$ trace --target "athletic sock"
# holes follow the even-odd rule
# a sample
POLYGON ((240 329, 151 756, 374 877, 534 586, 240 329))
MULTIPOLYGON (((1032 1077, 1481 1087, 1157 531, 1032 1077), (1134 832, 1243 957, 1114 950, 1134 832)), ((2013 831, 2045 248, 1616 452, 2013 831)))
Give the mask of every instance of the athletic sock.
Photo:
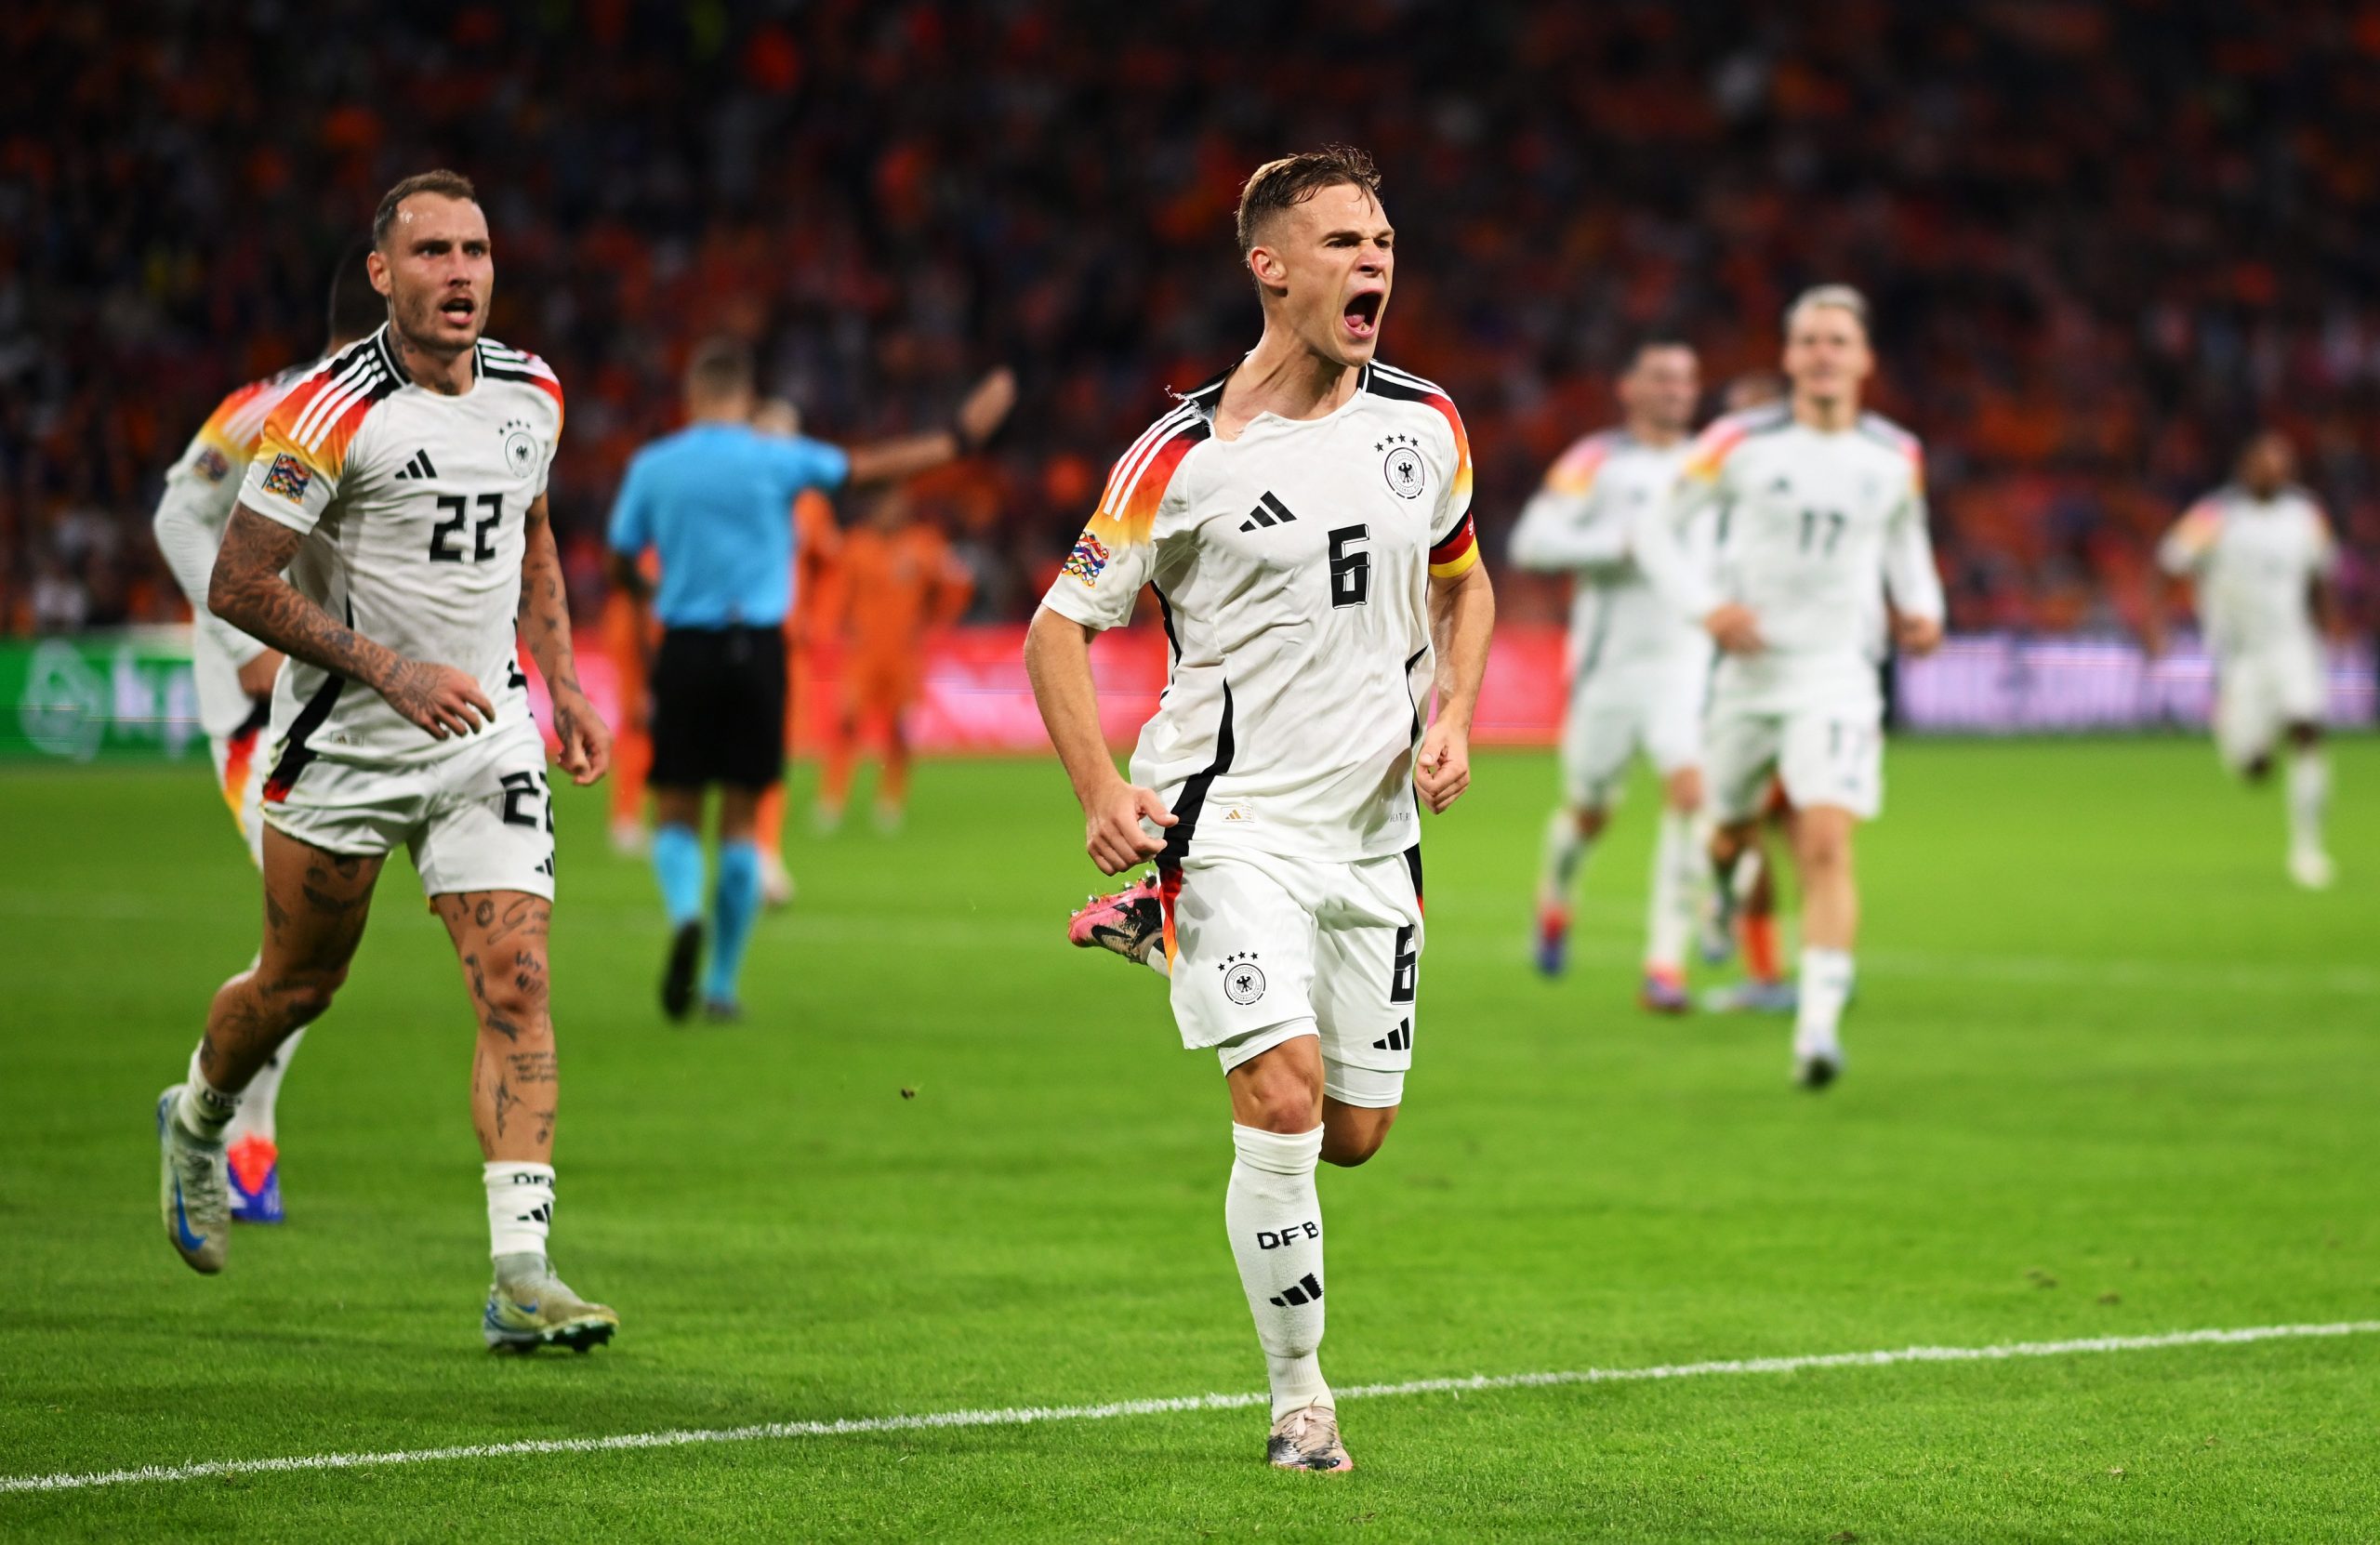
POLYGON ((486 1162, 483 1167, 491 1234, 491 1255, 495 1258, 522 1254, 545 1255, 555 1199, 555 1171, 549 1163, 502 1160, 486 1162))
POLYGON ((699 838, 693 828, 682 825, 668 825, 657 828, 652 839, 651 857, 672 931, 700 918, 705 865, 699 838))
POLYGON ((305 1035, 306 1027, 300 1027, 284 1039, 241 1093, 237 1113, 224 1133, 227 1142, 235 1143, 249 1136, 260 1138, 267 1143, 276 1143, 275 1110, 278 1092, 290 1063, 305 1035))
POLYGON ((1740 935, 1745 967, 1752 979, 1761 984, 1774 984, 1781 980, 1781 966, 1777 921, 1774 913, 1745 913, 1740 918, 1740 935))
POLYGON ((2287 797, 2293 852, 2320 852, 2323 851, 2323 827, 2329 791, 2329 782, 2326 757, 2319 748, 2297 751, 2291 759, 2287 776, 2287 797))
POLYGON ((1580 834, 1576 812, 1561 807, 1551 816, 1545 837, 1540 894, 1540 906, 1547 909, 1567 909, 1578 874, 1593 850, 1595 839, 1580 834))
POLYGON ((1844 950, 1805 946, 1801 953, 1798 1010, 1794 1044, 1796 1054, 1839 1051, 1839 1022, 1853 987, 1855 972, 1852 954, 1844 950))
POLYGON ((1233 1124, 1236 1156, 1226 1194, 1225 1219, 1233 1250, 1268 1367, 1274 1420, 1316 1401, 1328 1406, 1335 1404, 1318 1365, 1318 1347, 1324 1332, 1322 1227, 1315 1177, 1324 1132, 1320 1127, 1298 1135, 1276 1133, 1233 1124))
POLYGON ((200 1072, 200 1054, 194 1050, 176 1110, 176 1116, 186 1132, 205 1142, 219 1144, 225 1141, 225 1131, 239 1109, 243 1095, 238 1091, 226 1091, 216 1086, 200 1072))
POLYGON ((1686 944, 1693 929, 1696 903, 1695 887, 1701 866, 1698 859, 1692 814, 1665 809, 1660 818, 1654 855, 1648 907, 1646 970, 1673 974, 1682 972, 1686 944))
POLYGON ((760 854, 757 844, 747 839, 724 843, 720 850, 717 884, 713 900, 714 934, 705 992, 707 998, 721 1003, 736 1000, 740 972, 752 925, 761 901, 760 854))

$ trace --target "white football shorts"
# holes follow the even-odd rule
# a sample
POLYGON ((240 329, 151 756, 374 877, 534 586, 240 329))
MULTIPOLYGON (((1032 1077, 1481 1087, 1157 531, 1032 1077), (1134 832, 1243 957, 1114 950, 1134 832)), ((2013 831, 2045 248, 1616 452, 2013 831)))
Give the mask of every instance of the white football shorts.
POLYGON ((285 791, 266 790, 263 820, 284 834, 330 852, 378 857, 402 845, 408 849, 427 895, 511 890, 551 899, 554 893, 554 838, 544 745, 535 723, 526 721, 454 743, 454 749, 437 759, 397 770, 367 768, 318 758, 298 768, 285 791))
POLYGON ((1170 1000, 1185 1049, 1216 1048, 1225 1072, 1302 1034, 1319 1037, 1327 1095, 1346 1104, 1383 1109, 1399 1105, 1414 1040, 1419 957, 1424 944, 1419 847, 1401 854, 1342 863, 1309 861, 1235 849, 1194 852, 1161 873, 1170 964, 1170 1000))
POLYGON ((1715 705, 1704 727, 1704 766, 1712 818, 1722 824, 1753 819, 1765 809, 1770 773, 1777 773, 1795 809, 1832 805, 1867 821, 1881 813, 1883 790, 1883 741, 1880 706, 1801 707, 1776 712, 1722 703, 1715 705))
POLYGON ((1561 733, 1559 755, 1565 799, 1572 808, 1609 808, 1623 793, 1631 760, 1640 750, 1664 779, 1702 760, 1702 722, 1708 677, 1707 663, 1689 659, 1631 662, 1584 674, 1573 685, 1561 733))
POLYGON ((2218 661, 2214 726, 2219 754, 2233 770, 2243 770, 2269 756, 2291 725, 2323 722, 2326 712, 2325 673, 2320 645, 2310 641, 2289 641, 2242 653, 2218 661))

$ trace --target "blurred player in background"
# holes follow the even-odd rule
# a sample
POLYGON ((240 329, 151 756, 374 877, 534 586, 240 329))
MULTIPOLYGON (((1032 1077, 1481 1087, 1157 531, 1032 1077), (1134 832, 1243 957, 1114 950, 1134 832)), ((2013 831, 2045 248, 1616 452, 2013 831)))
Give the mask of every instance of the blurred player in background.
MULTIPOLYGON (((271 408, 322 363, 319 359, 240 388, 222 400, 169 472, 152 523, 159 548, 192 609, 192 665, 202 726, 207 735, 218 783, 256 865, 261 869, 264 829, 260 771, 255 764, 258 740, 270 720, 273 683, 284 656, 213 615, 206 596, 223 533, 271 408)), ((278 1091, 305 1032, 302 1025, 282 1042, 246 1087, 224 1133, 232 1221, 267 1223, 284 1221, 275 1120, 278 1091)), ((368 336, 388 320, 387 304, 365 277, 364 245, 344 254, 334 272, 329 297, 327 358, 368 336)))
POLYGON ((664 629, 652 673, 653 787, 657 820, 651 851, 671 931, 661 991, 663 1011, 675 1022, 690 1012, 703 950, 704 855, 698 832, 706 791, 720 787, 719 870, 712 903, 711 955, 704 984, 706 1015, 718 1022, 740 1017, 738 982, 752 923, 761 903, 762 866, 756 831, 760 797, 784 774, 787 701, 785 622, 791 606, 794 499, 802 491, 892 481, 932 469, 977 448, 998 429, 1014 397, 1013 377, 999 370, 972 389, 950 428, 846 450, 822 442, 765 434, 752 427, 756 400, 752 354, 741 341, 715 338, 695 348, 685 378, 689 426, 639 451, 615 497, 610 528, 613 581, 641 599, 648 593, 639 564, 648 549, 657 553, 660 574, 651 600, 664 629))
POLYGON ((1804 887, 1803 944, 1794 1045, 1794 1076, 1805 1088, 1824 1088, 1843 1068, 1839 1022, 1853 990, 1858 900, 1852 864, 1853 831, 1882 809, 1882 695, 1878 671, 1885 652, 1889 596, 1900 648, 1922 654, 1940 642, 1944 601, 1927 530, 1921 447, 1913 436, 1860 407, 1861 388, 1872 370, 1864 298, 1848 285, 1822 285, 1799 296, 1787 314, 1783 369, 1792 384, 1789 403, 1720 419, 1697 441, 1677 492, 1683 516, 1714 520, 1717 588, 1705 624, 1726 653, 1715 674, 1705 733, 1705 764, 1721 839, 1739 850, 1759 823, 1773 772, 1794 806, 1794 855, 1804 887))
MULTIPOLYGON (((1279 1468, 1339 1472, 1352 1468, 1319 1360, 1326 1282, 1316 1164, 1361 1165, 1385 1142, 1411 1064, 1422 923, 1419 803, 1443 812, 1469 786, 1468 737, 1492 632, 1493 595, 1474 541, 1468 444, 1453 404, 1437 388, 1373 359, 1393 278, 1395 236, 1378 197, 1379 176, 1363 152, 1336 147, 1263 165, 1244 187, 1237 234, 1265 319, 1258 347, 1159 418, 1117 463, 1100 504, 1030 627, 1025 654, 1038 705, 1085 814, 1088 852, 1111 876, 1154 855, 1173 1010, 1185 1047, 1216 1050, 1226 1076, 1235 1153, 1223 1218, 1272 1386, 1268 1462, 1279 1468), (1097 631, 1127 623, 1144 586, 1161 595, 1172 654, 1169 684, 1123 778, 1103 739, 1089 647, 1097 631)), ((1085 912, 1145 914, 1145 886, 1085 912)), ((1134 940, 1121 932, 1093 941, 1132 955, 1134 940)))
POLYGON ((2234 481, 2198 501, 2162 539, 2157 556, 2166 573, 2194 581, 2196 606, 2216 669, 2215 738, 2221 756, 2237 772, 2254 781, 2268 775, 2276 748, 2288 745, 2289 874, 2302 888, 2327 889, 2334 875, 2322 833, 2330 780, 2320 741, 2326 703, 2322 622, 2337 615, 2330 590, 2338 564, 2338 549, 2324 512, 2309 493, 2294 483, 2294 449, 2283 434, 2268 430, 2250 441, 2238 458, 2234 481))
POLYGON ((1640 345, 1617 385, 1624 424, 1580 439, 1552 466, 1514 531, 1510 554, 1516 566, 1572 575, 1573 594, 1568 646, 1570 686, 1560 743, 1563 800, 1550 818, 1538 891, 1537 965, 1549 977, 1565 969, 1573 884, 1622 793, 1635 756, 1644 754, 1662 779, 1664 801, 1654 854, 1641 1002, 1655 1011, 1682 1012, 1689 1006, 1683 969, 1706 864, 1704 835, 1695 828, 1701 809, 1700 719, 1711 662, 1710 638, 1643 571, 1649 553, 1683 553, 1663 533, 1639 537, 1644 524, 1672 521, 1672 495, 1686 455, 1700 389, 1697 354, 1685 343, 1660 339, 1640 345))
MULTIPOLYGON (((789 761, 800 741, 801 685, 813 678, 812 659, 822 610, 832 606, 835 568, 842 535, 830 501, 817 489, 806 489, 795 498, 792 514, 795 535, 792 607, 786 629, 787 699, 785 746, 789 761)), ((774 909, 792 902, 796 889, 784 857, 785 784, 782 779, 763 793, 756 815, 756 839, 760 851, 763 903, 774 909)), ((755 410, 754 427, 764 433, 791 437, 800 433, 799 407, 785 398, 769 398, 755 410)))
POLYGON ((321 1015, 346 977, 388 852, 404 845, 454 944, 478 1019, 471 1104, 483 1155, 494 1274, 482 1326, 490 1348, 590 1347, 611 1339, 619 1318, 561 1282, 546 1250, 553 1209, 558 1068, 548 992, 554 841, 545 751, 517 654, 525 644, 548 682, 563 766, 587 784, 606 769, 610 736, 576 680, 561 561, 549 522, 546 483, 564 417, 561 387, 543 362, 482 336, 495 278, 489 230, 470 182, 447 170, 399 181, 376 211, 367 273, 388 302, 388 324, 292 385, 270 414, 226 530, 208 591, 213 613, 290 656, 276 683, 262 852, 266 923, 259 964, 218 991, 188 1080, 160 1096, 161 1206, 167 1238, 193 1269, 213 1274, 226 1263, 223 1135, 251 1081, 288 1034, 321 1015))
MULTIPOLYGON (((1745 979, 1707 992, 1702 1006, 1713 1011, 1793 1012, 1799 1004, 1796 988, 1783 969, 1778 918, 1779 891, 1777 860, 1778 850, 1768 841, 1773 831, 1786 852, 1791 849, 1792 811, 1780 781, 1772 776, 1760 824, 1713 838, 1714 866, 1721 877, 1710 889, 1701 954, 1708 964, 1721 965, 1733 957, 1740 940, 1745 979)), ((1756 369, 1731 379, 1723 394, 1723 412, 1731 416, 1786 399, 1791 384, 1780 372, 1756 369)))
POLYGON ((842 821, 862 729, 872 720, 881 728, 882 759, 874 813, 876 826, 888 834, 898 829, 905 812, 910 758, 904 718, 922 691, 925 640, 963 614, 972 592, 972 578, 935 525, 914 519, 908 495, 898 488, 876 495, 865 521, 843 535, 832 608, 818 619, 822 635, 841 644, 841 690, 820 786, 815 823, 822 831, 834 831, 842 821))

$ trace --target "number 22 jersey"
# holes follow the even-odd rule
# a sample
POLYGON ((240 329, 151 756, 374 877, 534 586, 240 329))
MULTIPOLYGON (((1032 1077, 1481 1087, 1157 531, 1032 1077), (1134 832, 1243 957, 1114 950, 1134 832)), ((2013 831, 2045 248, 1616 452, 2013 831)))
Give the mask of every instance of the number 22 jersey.
POLYGON ((1156 588, 1171 652, 1169 684, 1133 754, 1130 776, 1166 798, 1180 824, 1165 831, 1169 862, 1196 848, 1228 846, 1319 861, 1353 861, 1400 852, 1418 842, 1418 806, 1410 779, 1434 670, 1428 608, 1429 577, 1458 575, 1477 561, 1467 442, 1453 403, 1433 384, 1374 362, 1344 405, 1316 420, 1258 415, 1235 441, 1215 437, 1212 421, 1229 373, 1183 398, 1117 461, 1098 508, 1043 602, 1051 610, 1093 629, 1127 623, 1143 585, 1156 588))
MULTIPOLYGON (((401 365, 386 328, 330 358, 288 391, 270 415, 240 494, 240 503, 307 536, 286 571, 290 583, 354 631, 412 660, 454 667, 474 677, 496 710, 491 733, 530 722, 525 680, 518 666, 515 635, 527 508, 544 492, 564 416, 557 376, 538 359, 483 337, 476 346, 473 387, 451 397, 416 386, 401 365)), ((271 735, 281 746, 275 782, 317 757, 364 766, 403 767, 459 749, 404 720, 371 689, 292 658, 278 677, 271 735)))

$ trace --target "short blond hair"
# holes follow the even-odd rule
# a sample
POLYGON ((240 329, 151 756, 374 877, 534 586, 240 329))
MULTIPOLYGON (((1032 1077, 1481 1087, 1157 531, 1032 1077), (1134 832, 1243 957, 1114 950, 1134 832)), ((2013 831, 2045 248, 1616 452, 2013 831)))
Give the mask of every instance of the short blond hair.
POLYGON ((1784 315, 1784 327, 1789 336, 1797 317, 1805 310, 1818 309, 1835 309, 1846 311, 1859 323, 1864 336, 1870 332, 1870 305, 1862 292, 1848 284, 1831 283, 1817 285, 1805 290, 1789 305, 1784 315))

